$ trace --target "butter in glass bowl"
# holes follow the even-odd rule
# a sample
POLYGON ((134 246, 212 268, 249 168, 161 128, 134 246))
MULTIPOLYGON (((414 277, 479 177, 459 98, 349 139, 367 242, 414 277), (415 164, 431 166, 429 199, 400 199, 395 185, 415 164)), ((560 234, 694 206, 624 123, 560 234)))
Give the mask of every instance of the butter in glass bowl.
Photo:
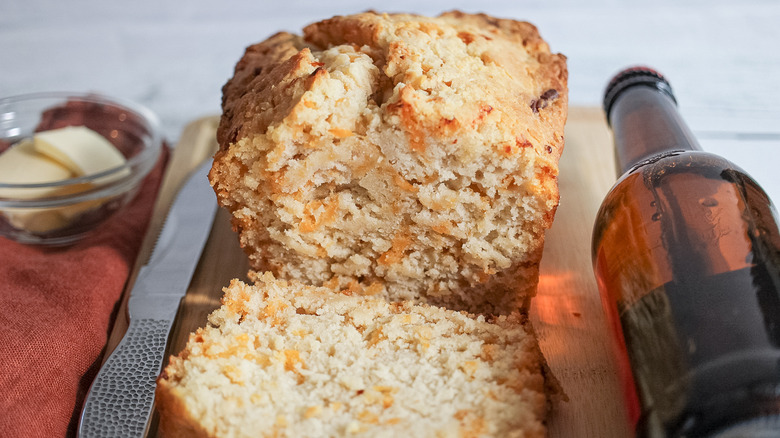
POLYGON ((133 198, 141 183, 155 165, 163 148, 157 117, 149 110, 139 105, 95 94, 59 93, 37 93, 0 99, 0 235, 23 243, 41 245, 68 245, 80 240, 122 210, 133 198))

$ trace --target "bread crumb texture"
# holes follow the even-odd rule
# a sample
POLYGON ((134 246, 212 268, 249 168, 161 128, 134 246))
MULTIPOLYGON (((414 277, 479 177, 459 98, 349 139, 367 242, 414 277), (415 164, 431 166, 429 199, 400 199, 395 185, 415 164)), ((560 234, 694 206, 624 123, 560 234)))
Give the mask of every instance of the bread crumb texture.
POLYGON ((547 403, 542 358, 533 334, 527 331, 522 313, 503 315, 491 320, 432 306, 391 303, 376 297, 333 293, 329 288, 317 288, 276 279, 268 272, 251 285, 235 280, 225 290, 222 307, 210 314, 209 324, 191 335, 185 349, 171 361, 158 381, 157 398, 161 414, 160 429, 165 437, 325 437, 348 436, 395 437, 543 437, 547 403))
POLYGON ((550 228, 559 199, 557 177, 567 111, 567 73, 564 55, 552 54, 533 24, 451 11, 435 18, 370 12, 351 16, 340 16, 309 25, 300 36, 282 32, 248 48, 223 91, 223 114, 218 132, 219 147, 210 177, 221 205, 230 210, 243 247, 254 269, 273 272, 277 277, 398 300, 411 299, 473 312, 509 313, 518 308, 525 309, 535 289, 546 228, 550 228))

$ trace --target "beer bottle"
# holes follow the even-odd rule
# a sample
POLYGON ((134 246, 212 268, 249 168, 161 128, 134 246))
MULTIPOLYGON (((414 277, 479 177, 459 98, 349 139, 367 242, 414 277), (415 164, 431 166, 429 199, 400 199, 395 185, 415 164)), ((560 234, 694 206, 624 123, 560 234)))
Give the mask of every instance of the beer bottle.
POLYGON ((780 436, 780 236, 775 208, 762 188, 736 165, 719 156, 703 151, 679 114, 671 86, 665 78, 651 68, 637 67, 624 70, 611 80, 605 92, 604 109, 613 134, 619 178, 605 198, 596 217, 592 242, 593 267, 605 309, 626 368, 627 396, 638 437, 759 437, 780 436))

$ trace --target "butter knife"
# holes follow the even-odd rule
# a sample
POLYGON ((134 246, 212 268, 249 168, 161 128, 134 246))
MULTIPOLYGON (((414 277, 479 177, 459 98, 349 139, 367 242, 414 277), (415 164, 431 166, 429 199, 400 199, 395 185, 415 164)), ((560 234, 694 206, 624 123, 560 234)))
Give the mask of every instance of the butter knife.
POLYGON ((81 416, 79 427, 79 437, 144 437, 153 408, 156 379, 160 372, 170 331, 181 301, 186 292, 210 231, 217 207, 216 198, 207 178, 210 162, 206 161, 190 176, 177 195, 168 215, 148 263, 141 268, 131 290, 128 303, 129 325, 123 338, 104 364, 90 387, 81 416))

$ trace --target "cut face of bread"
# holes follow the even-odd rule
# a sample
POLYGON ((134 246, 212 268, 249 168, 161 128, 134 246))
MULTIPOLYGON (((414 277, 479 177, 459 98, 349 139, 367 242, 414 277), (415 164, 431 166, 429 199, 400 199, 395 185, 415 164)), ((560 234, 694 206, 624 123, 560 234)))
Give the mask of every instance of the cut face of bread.
POLYGON ((392 304, 376 297, 336 294, 326 288, 316 288, 274 279, 271 274, 265 274, 252 286, 235 280, 225 290, 222 306, 209 317, 209 325, 192 334, 185 350, 171 360, 158 382, 157 399, 161 415, 160 429, 165 437, 321 437, 358 435, 377 437, 490 436, 511 437, 543 437, 547 402, 542 357, 532 333, 527 332, 523 315, 516 313, 489 320, 428 305, 392 304))
POLYGON ((218 134, 220 146, 210 177, 221 204, 232 212, 234 226, 255 270, 271 270, 276 276, 339 289, 352 288, 393 300, 412 299, 474 312, 507 313, 526 306, 535 289, 546 228, 550 227, 559 200, 557 178, 567 107, 567 73, 564 56, 552 54, 532 24, 453 12, 436 18, 369 13, 329 19, 306 27, 301 37, 283 32, 248 48, 223 92, 223 114, 218 134))

